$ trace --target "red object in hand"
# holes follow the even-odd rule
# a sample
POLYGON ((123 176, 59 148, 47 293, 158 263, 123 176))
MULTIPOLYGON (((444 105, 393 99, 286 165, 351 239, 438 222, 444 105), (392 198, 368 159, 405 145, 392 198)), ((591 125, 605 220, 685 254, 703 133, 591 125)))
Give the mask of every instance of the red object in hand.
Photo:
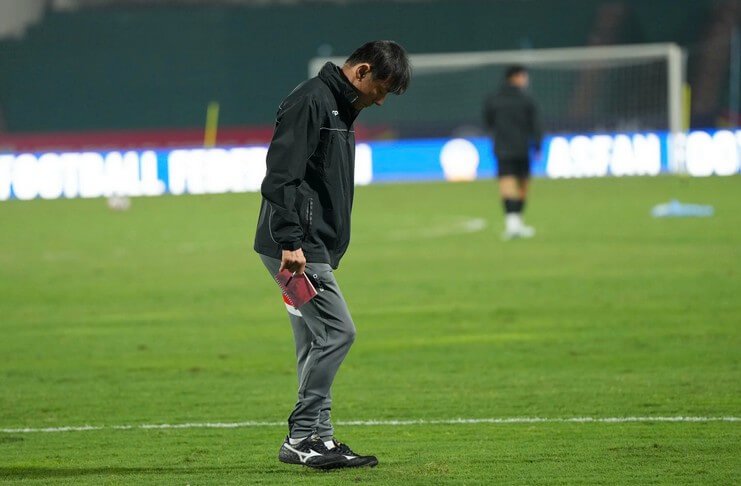
POLYGON ((294 307, 299 308, 318 294, 312 283, 305 274, 297 275, 285 268, 274 277, 286 297, 294 307))

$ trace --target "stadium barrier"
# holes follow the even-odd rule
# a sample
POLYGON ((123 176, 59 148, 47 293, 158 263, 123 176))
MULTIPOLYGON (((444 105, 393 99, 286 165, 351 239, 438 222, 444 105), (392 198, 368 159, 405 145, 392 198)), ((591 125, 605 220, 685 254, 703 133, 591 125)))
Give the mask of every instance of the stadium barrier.
MULTIPOLYGON (((258 191, 265 172, 266 145, 241 147, 79 152, 16 153, 0 154, 0 201, 113 196, 153 196, 165 194, 196 194, 258 191)), ((718 130, 714 131, 697 131, 671 136, 665 133, 604 134, 549 136, 544 141, 541 155, 533 164, 533 176, 561 178, 617 176, 653 176, 663 173, 685 173, 693 176, 732 175, 741 172, 741 130, 718 130)), ((355 179, 357 186, 380 182, 429 181, 468 181, 494 176, 497 164, 488 138, 457 138, 374 142, 357 144, 355 179)))

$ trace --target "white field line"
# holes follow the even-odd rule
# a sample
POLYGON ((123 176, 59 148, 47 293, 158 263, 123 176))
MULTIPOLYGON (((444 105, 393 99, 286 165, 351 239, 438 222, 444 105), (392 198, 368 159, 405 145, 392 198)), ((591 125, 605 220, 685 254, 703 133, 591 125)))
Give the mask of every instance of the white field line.
MULTIPOLYGON (((700 416, 658 416, 654 417, 646 416, 640 417, 579 417, 557 418, 533 417, 487 418, 422 419, 396 420, 361 420, 339 421, 335 425, 354 426, 399 426, 434 425, 491 424, 528 424, 551 423, 647 423, 665 422, 676 423, 721 422, 741 422, 741 417, 731 416, 704 417, 700 416)), ((93 426, 89 425, 40 428, 1 428, 0 433, 41 433, 116 430, 182 429, 226 429, 287 426, 285 421, 275 422, 244 421, 246 422, 219 423, 204 422, 198 423, 162 424, 113 425, 93 426)))
POLYGON ((410 229, 410 228, 389 232, 387 239, 391 241, 404 241, 423 238, 426 239, 432 239, 455 235, 479 232, 485 230, 488 224, 486 219, 482 218, 461 218, 449 224, 443 224, 435 225, 422 229, 410 229))

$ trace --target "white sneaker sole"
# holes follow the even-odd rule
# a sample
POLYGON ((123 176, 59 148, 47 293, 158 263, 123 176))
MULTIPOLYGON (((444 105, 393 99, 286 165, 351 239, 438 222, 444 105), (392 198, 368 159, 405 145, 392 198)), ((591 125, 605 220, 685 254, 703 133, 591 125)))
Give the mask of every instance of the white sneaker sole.
POLYGON ((504 231, 502 235, 502 240, 507 241, 518 239, 526 239, 533 238, 536 232, 534 228, 529 227, 515 232, 504 231))

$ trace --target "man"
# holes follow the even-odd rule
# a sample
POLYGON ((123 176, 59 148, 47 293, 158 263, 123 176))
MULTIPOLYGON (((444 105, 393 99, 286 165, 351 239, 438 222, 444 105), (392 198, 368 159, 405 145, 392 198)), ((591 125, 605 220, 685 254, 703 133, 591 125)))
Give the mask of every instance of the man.
POLYGON ((516 65, 508 68, 505 75, 505 83, 499 91, 487 98, 484 110, 485 125, 493 137, 494 151, 498 161, 499 187, 505 213, 505 228, 503 239, 526 238, 534 236, 535 228, 525 225, 522 217, 527 196, 530 171, 530 162, 529 153, 531 146, 539 152, 542 134, 535 103, 525 91, 529 84, 529 75, 524 66, 516 65))
POLYGON ((316 77, 301 84, 280 104, 273 137, 267 155, 267 172, 261 188, 262 199, 254 246, 271 276, 284 269, 300 274, 306 273, 318 291, 316 297, 296 310, 284 297, 294 335, 299 383, 297 402, 288 420, 289 433, 279 452, 279 461, 325 469, 340 467, 375 466, 378 462, 374 456, 361 456, 335 439, 330 417, 331 400, 330 389, 336 373, 354 340, 355 327, 342 294, 333 274, 348 246, 350 238, 350 221, 354 190, 354 159, 355 145, 353 123, 361 110, 374 105, 382 106, 388 93, 401 94, 407 89, 412 74, 405 49, 391 41, 372 41, 358 48, 341 67, 327 62, 316 77))

